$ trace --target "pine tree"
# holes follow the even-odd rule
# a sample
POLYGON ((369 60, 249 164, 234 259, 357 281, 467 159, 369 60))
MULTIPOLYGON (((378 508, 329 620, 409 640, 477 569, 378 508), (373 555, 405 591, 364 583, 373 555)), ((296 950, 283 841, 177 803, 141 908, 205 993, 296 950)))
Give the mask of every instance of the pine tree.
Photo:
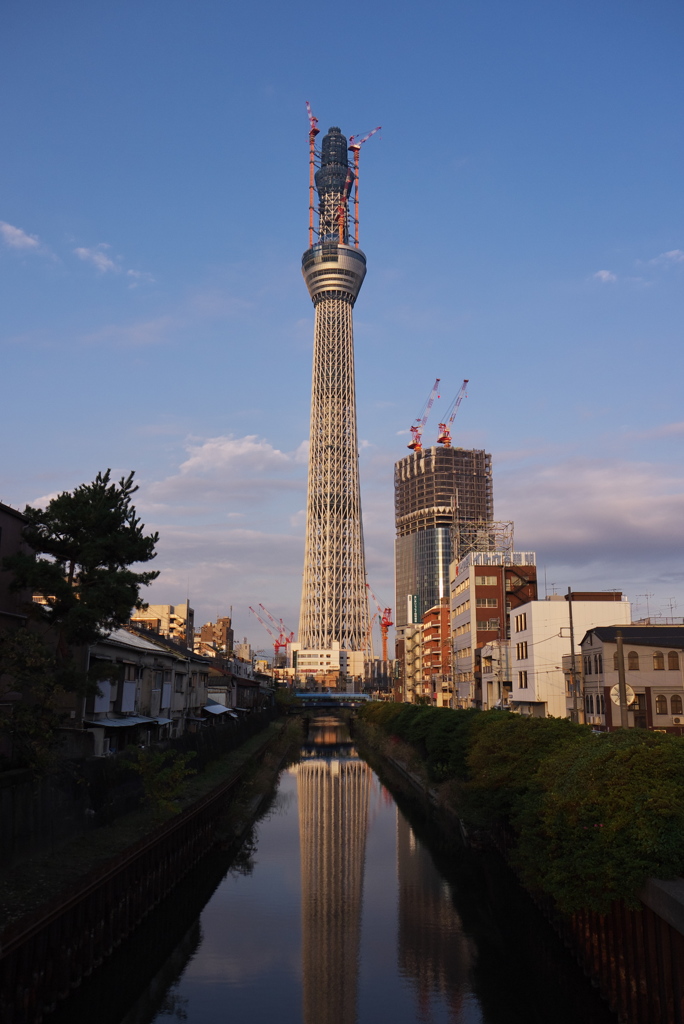
POLYGON ((113 484, 108 470, 90 483, 81 485, 72 492, 65 492, 52 499, 44 510, 26 506, 24 513, 28 521, 22 536, 34 553, 20 552, 3 560, 3 567, 14 574, 13 589, 41 594, 47 603, 43 605, 31 602, 29 613, 56 646, 56 682, 67 690, 84 690, 88 682, 84 672, 79 671, 74 650, 96 642, 105 633, 128 621, 132 608, 140 606, 140 589, 158 577, 158 571, 136 572, 129 567, 154 559, 158 533, 147 535, 132 503, 132 496, 137 490, 132 473, 113 484))

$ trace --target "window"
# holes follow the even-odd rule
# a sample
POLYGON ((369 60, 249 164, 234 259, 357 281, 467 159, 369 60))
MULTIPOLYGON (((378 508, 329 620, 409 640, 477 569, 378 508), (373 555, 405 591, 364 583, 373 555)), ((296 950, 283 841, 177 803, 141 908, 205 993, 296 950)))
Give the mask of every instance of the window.
POLYGON ((495 586, 499 582, 497 576, 476 576, 475 581, 476 585, 483 586, 495 586))
POLYGON ((470 584, 469 578, 467 578, 456 586, 454 590, 454 594, 457 595, 461 593, 465 590, 469 588, 470 584))
POLYGON ((665 666, 664 661, 664 654, 660 651, 655 651, 653 654, 653 670, 664 670, 665 666))
POLYGON ((476 600, 477 607, 491 607, 493 608, 498 607, 498 598, 486 598, 478 597, 476 600))
POLYGON ((516 660, 522 660, 527 659, 528 655, 528 645, 527 640, 523 642, 518 642, 516 645, 516 660))
POLYGON ((679 657, 677 651, 669 651, 668 654, 668 670, 679 670, 679 657))
POLYGON ((527 671, 518 671, 518 684, 519 688, 528 688, 528 675, 527 671))
POLYGON ((583 663, 584 673, 586 677, 592 674, 592 664, 590 655, 583 655, 583 663))
POLYGON ((589 714, 594 714, 594 698, 593 694, 587 694, 586 696, 587 710, 589 714))
POLYGON ((454 612, 454 616, 458 616, 470 608, 470 601, 469 599, 456 606, 454 612))
POLYGON ((639 671, 639 654, 635 651, 630 651, 628 654, 628 662, 627 666, 628 670, 633 671, 639 671))
POLYGON ((617 652, 616 650, 613 654, 613 671, 618 671, 618 657, 617 652))
POLYGON ((599 694, 597 697, 597 713, 604 715, 605 713, 605 700, 603 695, 599 694))
POLYGON ((667 699, 665 695, 660 694, 656 696, 655 703, 655 708, 656 714, 660 715, 664 715, 668 714, 667 699))
POLYGON ((515 631, 518 632, 523 631, 527 629, 527 618, 526 613, 522 613, 515 616, 515 631))
POLYGON ((603 670, 602 659, 602 654, 600 653, 595 654, 593 659, 594 663, 594 673, 598 675, 602 674, 603 670))
POLYGON ((635 695, 634 700, 630 706, 633 711, 646 711, 646 697, 645 693, 639 693, 635 695))

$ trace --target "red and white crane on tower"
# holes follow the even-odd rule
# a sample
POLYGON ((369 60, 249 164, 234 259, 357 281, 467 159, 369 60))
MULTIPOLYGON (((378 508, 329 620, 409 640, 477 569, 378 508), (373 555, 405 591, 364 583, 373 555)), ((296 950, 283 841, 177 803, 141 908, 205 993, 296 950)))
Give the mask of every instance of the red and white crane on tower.
POLYGON ((467 397, 467 386, 470 380, 464 379, 460 389, 456 397, 448 410, 445 418, 446 422, 439 424, 439 430, 438 443, 450 448, 452 439, 450 430, 463 398, 467 397))
POLYGON ((441 379, 437 378, 420 415, 410 429, 412 436, 412 441, 408 444, 407 448, 417 451, 422 450, 422 434, 434 402, 441 379))
POLYGON ((354 215, 353 219, 354 225, 354 244, 358 249, 359 243, 359 158, 361 146, 375 134, 382 130, 380 125, 369 132, 362 138, 358 140, 358 136, 350 136, 348 150, 353 153, 354 161, 354 215))
POLYGON ((284 624, 282 619, 276 620, 261 603, 259 607, 269 620, 277 632, 272 629, 264 619, 253 607, 249 606, 249 609, 262 625, 273 639, 274 643, 274 668, 276 665, 277 659, 280 651, 284 649, 286 654, 288 646, 294 639, 294 632, 288 631, 284 624))

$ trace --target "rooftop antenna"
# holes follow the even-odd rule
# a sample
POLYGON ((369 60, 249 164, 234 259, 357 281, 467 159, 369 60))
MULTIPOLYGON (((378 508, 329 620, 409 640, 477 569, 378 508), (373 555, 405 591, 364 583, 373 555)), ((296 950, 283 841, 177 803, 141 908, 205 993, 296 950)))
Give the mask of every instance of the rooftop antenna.
POLYGON ((647 618, 650 618, 650 606, 649 599, 655 595, 652 593, 644 593, 646 594, 636 595, 637 598, 644 597, 646 601, 647 618))

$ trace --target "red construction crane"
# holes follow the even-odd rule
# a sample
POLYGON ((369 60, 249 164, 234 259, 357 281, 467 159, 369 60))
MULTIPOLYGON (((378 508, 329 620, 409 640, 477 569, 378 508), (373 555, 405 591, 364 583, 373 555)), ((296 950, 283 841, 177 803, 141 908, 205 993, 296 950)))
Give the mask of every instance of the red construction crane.
POLYGON ((391 607, 387 607, 383 608, 377 598, 369 584, 366 584, 370 595, 377 607, 380 618, 380 623, 382 642, 382 661, 388 662, 388 635, 389 629, 393 624, 391 607))
POLYGON ((412 436, 412 442, 406 447, 417 451, 422 450, 422 434, 437 393, 440 380, 441 379, 437 378, 420 415, 414 424, 410 428, 412 436))
POLYGON ((358 249, 359 243, 359 201, 358 194, 359 172, 359 156, 361 146, 376 133, 382 129, 380 125, 369 132, 362 138, 357 141, 357 136, 350 136, 348 149, 353 153, 354 157, 354 244, 358 249))
POLYGON ((439 424, 439 429, 438 444, 441 444, 448 448, 451 447, 451 441, 452 439, 450 430, 463 398, 467 397, 467 393, 466 389, 469 382, 469 379, 464 379, 460 389, 454 401, 447 411, 446 422, 439 424))
POLYGON ((318 127, 318 119, 313 115, 309 101, 307 99, 306 104, 310 127, 309 134, 309 235, 309 248, 312 248, 314 243, 314 221, 315 207, 314 203, 315 195, 315 139, 320 130, 318 127))
POLYGON ((253 607, 249 606, 249 609, 263 626, 273 639, 274 643, 274 668, 280 651, 283 647, 287 652, 287 646, 294 638, 294 632, 288 635, 281 620, 279 624, 275 621, 261 604, 260 606, 273 622, 278 630, 277 635, 253 607))
POLYGON ((261 602, 258 606, 278 632, 278 645, 279 649, 284 648, 287 654, 287 647, 294 639, 294 632, 288 630, 282 619, 276 620, 272 614, 268 611, 261 602))

